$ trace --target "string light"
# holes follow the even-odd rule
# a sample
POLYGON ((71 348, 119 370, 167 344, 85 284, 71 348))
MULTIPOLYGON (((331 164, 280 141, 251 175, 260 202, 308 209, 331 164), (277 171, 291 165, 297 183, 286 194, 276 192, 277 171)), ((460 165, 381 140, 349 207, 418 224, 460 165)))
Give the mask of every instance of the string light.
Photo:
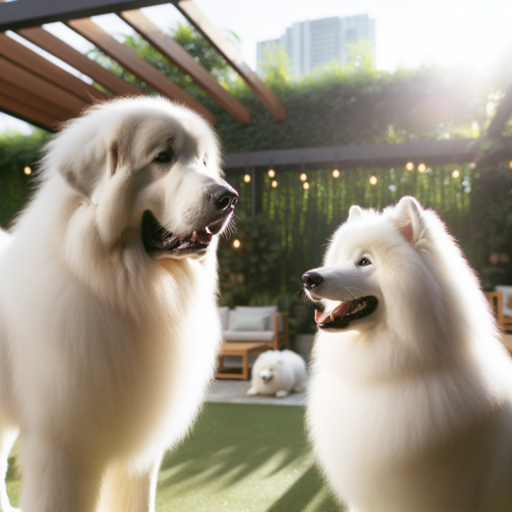
POLYGON ((250 174, 245 174, 243 179, 244 179, 245 184, 246 183, 250 183, 251 182, 251 178, 250 174))
POLYGON ((304 182, 307 180, 307 175, 306 173, 302 173, 300 176, 300 180, 304 182))
POLYGON ((303 188, 306 190, 308 190, 310 187, 309 183, 307 181, 303 183, 303 188))
MULTIPOLYGON (((470 169, 472 170, 476 169, 477 165, 476 162, 471 162, 469 165, 470 169)), ((511 163, 512 165, 512 160, 511 163)))
POLYGON ((25 166, 23 170, 24 174, 27 175, 31 175, 32 171, 32 170, 29 166, 25 166))
POLYGON ((426 170, 426 165, 424 163, 420 163, 418 166, 418 170, 420 173, 424 173, 426 170))
POLYGON ((378 181, 376 176, 374 175, 372 175, 369 180, 369 181, 372 186, 377 184, 377 180, 378 181))
POLYGON ((412 171, 414 169, 414 165, 413 162, 408 162, 405 166, 408 171, 412 171))
POLYGON ((276 188, 278 186, 278 182, 275 180, 274 179, 271 183, 272 188, 276 188))
POLYGON ((459 170, 454 170, 452 173, 452 177, 454 178, 458 178, 460 175, 460 174, 459 170))
POLYGON ((275 171, 273 169, 269 169, 268 174, 268 175, 270 178, 274 178, 275 176, 275 171))
POLYGON ((232 244, 233 246, 233 248, 238 249, 241 245, 241 243, 239 239, 234 239, 232 244))
POLYGON ((512 159, 509 163, 509 168, 512 169, 512 159))
POLYGON ((332 171, 332 175, 334 178, 338 178, 340 175, 340 171, 337 169, 335 169, 332 171))

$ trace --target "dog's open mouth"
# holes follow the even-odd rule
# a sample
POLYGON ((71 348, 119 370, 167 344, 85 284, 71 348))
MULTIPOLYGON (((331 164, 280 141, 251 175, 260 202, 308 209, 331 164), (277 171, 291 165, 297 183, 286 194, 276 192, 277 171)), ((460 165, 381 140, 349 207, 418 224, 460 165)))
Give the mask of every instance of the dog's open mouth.
POLYGON ((349 301, 343 301, 331 311, 327 312, 320 311, 320 305, 315 302, 315 320, 319 328, 326 329, 345 329, 352 321, 360 319, 370 315, 376 310, 378 303, 377 297, 372 296, 367 296, 349 301))
POLYGON ((226 221, 222 219, 203 228, 194 231, 186 236, 178 236, 166 230, 157 220, 150 210, 146 210, 143 215, 142 224, 142 237, 144 248, 148 254, 157 259, 171 255, 204 254, 213 238, 222 228, 226 221))

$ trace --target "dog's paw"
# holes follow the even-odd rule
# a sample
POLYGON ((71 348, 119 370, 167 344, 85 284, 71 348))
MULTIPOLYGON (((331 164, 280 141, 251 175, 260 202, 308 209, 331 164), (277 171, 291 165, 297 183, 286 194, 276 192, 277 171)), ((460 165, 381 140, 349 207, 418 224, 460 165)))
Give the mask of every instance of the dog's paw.
POLYGON ((254 396, 258 394, 257 390, 254 388, 252 388, 247 391, 247 395, 252 396, 254 396))
POLYGON ((283 398, 287 396, 288 394, 288 392, 284 390, 279 390, 276 394, 275 396, 278 398, 283 398))

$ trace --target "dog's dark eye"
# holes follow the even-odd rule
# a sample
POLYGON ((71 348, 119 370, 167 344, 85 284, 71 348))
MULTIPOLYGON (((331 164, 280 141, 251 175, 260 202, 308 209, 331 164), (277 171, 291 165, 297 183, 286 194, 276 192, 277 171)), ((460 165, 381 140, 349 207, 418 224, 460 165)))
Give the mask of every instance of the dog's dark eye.
POLYGON ((366 266, 371 265, 371 263, 368 258, 363 257, 359 262, 359 265, 362 266, 366 266))
POLYGON ((155 159, 155 161, 162 163, 169 162, 173 159, 174 156, 171 150, 168 151, 163 151, 158 154, 155 159))

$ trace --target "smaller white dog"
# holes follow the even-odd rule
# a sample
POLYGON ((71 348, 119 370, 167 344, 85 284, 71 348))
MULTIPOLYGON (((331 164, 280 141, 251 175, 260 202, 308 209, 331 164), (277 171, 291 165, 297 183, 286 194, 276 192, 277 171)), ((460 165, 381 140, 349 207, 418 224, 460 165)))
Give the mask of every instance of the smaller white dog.
POLYGON ((252 385, 247 394, 251 396, 258 395, 274 395, 278 398, 285 398, 291 390, 298 392, 302 390, 307 378, 306 365, 302 357, 290 350, 278 351, 270 350, 261 354, 255 362, 252 373, 252 385))

